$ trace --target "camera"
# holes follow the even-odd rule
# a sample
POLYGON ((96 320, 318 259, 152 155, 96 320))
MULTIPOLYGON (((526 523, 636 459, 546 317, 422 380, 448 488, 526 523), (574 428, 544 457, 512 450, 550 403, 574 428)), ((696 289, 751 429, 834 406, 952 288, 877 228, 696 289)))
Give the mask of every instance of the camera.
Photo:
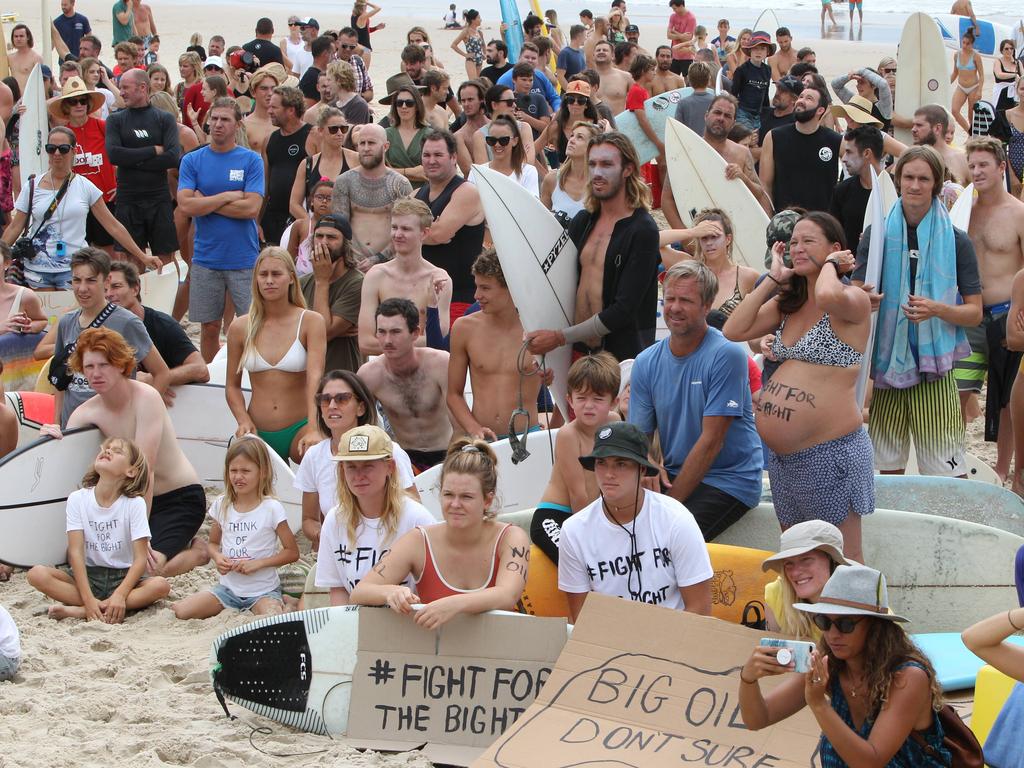
POLYGON ((259 65, 254 55, 250 52, 243 49, 232 52, 229 56, 229 65, 234 69, 242 69, 247 72, 251 73, 255 72, 259 65))
POLYGON ((16 260, 24 262, 33 259, 36 255, 36 250, 31 239, 27 237, 21 237, 16 240, 11 249, 12 257, 16 260))

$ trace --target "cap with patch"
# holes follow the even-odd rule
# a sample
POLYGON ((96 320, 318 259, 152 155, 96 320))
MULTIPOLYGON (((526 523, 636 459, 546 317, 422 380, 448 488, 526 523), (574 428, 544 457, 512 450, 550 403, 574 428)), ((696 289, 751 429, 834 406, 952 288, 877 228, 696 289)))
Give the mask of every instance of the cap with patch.
POLYGON ((318 229, 325 227, 333 228, 337 230, 348 240, 352 240, 352 231, 350 223, 344 215, 340 214, 327 214, 319 219, 314 228, 314 232, 318 229))
POLYGON ((639 33, 639 27, 634 24, 630 24, 625 27, 625 32, 628 33, 635 32, 639 33))
POLYGON ((310 27, 315 28, 319 30, 320 26, 318 21, 314 18, 308 17, 301 20, 300 24, 304 27, 310 27))
POLYGON ((579 457, 579 462, 586 470, 593 471, 597 458, 624 458, 638 463, 643 469, 646 476, 656 476, 660 471, 648 458, 649 444, 646 436, 636 425, 625 422, 613 422, 599 429, 595 437, 593 449, 589 455, 579 457))
POLYGON ((803 82, 797 77, 790 75, 785 75, 777 81, 776 86, 777 90, 785 90, 795 95, 800 95, 804 87, 803 82))
POLYGON ((344 433, 340 438, 337 451, 332 457, 332 461, 369 461, 387 458, 391 458, 393 454, 393 444, 386 432, 377 426, 369 425, 362 425, 354 428, 344 433))
POLYGON ((575 80, 568 83, 567 87, 563 94, 564 95, 573 94, 582 95, 590 98, 592 95, 592 91, 589 82, 582 80, 575 80))
POLYGON ((789 242, 792 236, 793 229, 801 215, 795 211, 787 209, 774 214, 766 230, 766 247, 765 264, 766 268, 771 269, 772 257, 772 246, 777 242, 784 242, 786 246, 783 257, 786 264, 791 265, 789 249, 789 242))

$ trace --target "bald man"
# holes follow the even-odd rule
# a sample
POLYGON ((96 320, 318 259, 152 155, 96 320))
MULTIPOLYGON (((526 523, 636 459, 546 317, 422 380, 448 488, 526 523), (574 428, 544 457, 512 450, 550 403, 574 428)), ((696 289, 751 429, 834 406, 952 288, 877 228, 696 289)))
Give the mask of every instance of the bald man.
POLYGON ((345 216, 351 224, 353 235, 352 244, 359 270, 365 272, 375 264, 391 259, 391 209, 395 201, 413 193, 409 180, 384 164, 384 157, 389 146, 384 129, 375 123, 358 127, 354 140, 359 160, 359 166, 343 173, 336 180, 333 192, 332 212, 345 216))

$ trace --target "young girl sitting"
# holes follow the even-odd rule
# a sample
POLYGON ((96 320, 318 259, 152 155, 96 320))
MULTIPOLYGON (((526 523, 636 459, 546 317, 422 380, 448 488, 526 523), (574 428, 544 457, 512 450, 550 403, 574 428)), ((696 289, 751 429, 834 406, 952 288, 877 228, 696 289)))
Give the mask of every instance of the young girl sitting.
POLYGON ((47 566, 35 566, 29 572, 28 581, 35 588, 62 604, 48 608, 51 619, 80 618, 114 624, 124 621, 126 610, 141 609, 167 596, 170 590, 168 581, 161 577, 145 578, 150 537, 145 498, 149 485, 149 468, 144 454, 133 441, 120 438, 108 438, 103 442, 92 469, 82 480, 82 489, 74 492, 67 499, 68 560, 72 573, 47 566))
POLYGON ((209 552, 221 576, 219 585, 192 595, 171 607, 178 619, 207 618, 217 615, 225 608, 249 610, 258 615, 281 613, 284 609, 277 568, 297 560, 299 556, 297 543, 288 525, 284 508, 273 496, 273 472, 267 447, 263 441, 250 435, 235 439, 228 449, 225 459, 225 494, 215 501, 208 514, 213 520, 209 536, 209 552))

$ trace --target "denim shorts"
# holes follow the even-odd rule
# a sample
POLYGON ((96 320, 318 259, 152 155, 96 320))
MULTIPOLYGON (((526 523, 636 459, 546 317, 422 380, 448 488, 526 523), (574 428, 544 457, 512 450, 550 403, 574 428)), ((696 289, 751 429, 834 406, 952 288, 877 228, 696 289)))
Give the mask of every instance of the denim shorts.
POLYGON ((249 597, 241 597, 235 594, 232 590, 225 586, 219 584, 208 589, 222 604, 226 608, 242 611, 251 609, 258 601, 264 598, 269 598, 282 603, 282 594, 280 588, 274 590, 260 595, 249 597))
POLYGON ((20 658, 10 658, 0 653, 0 681, 6 681, 12 679, 16 673, 20 665, 20 658))
POLYGON ((49 288, 59 290, 70 290, 71 286, 72 272, 69 270, 58 272, 36 272, 26 268, 24 272, 25 279, 31 289, 44 289, 49 288))

